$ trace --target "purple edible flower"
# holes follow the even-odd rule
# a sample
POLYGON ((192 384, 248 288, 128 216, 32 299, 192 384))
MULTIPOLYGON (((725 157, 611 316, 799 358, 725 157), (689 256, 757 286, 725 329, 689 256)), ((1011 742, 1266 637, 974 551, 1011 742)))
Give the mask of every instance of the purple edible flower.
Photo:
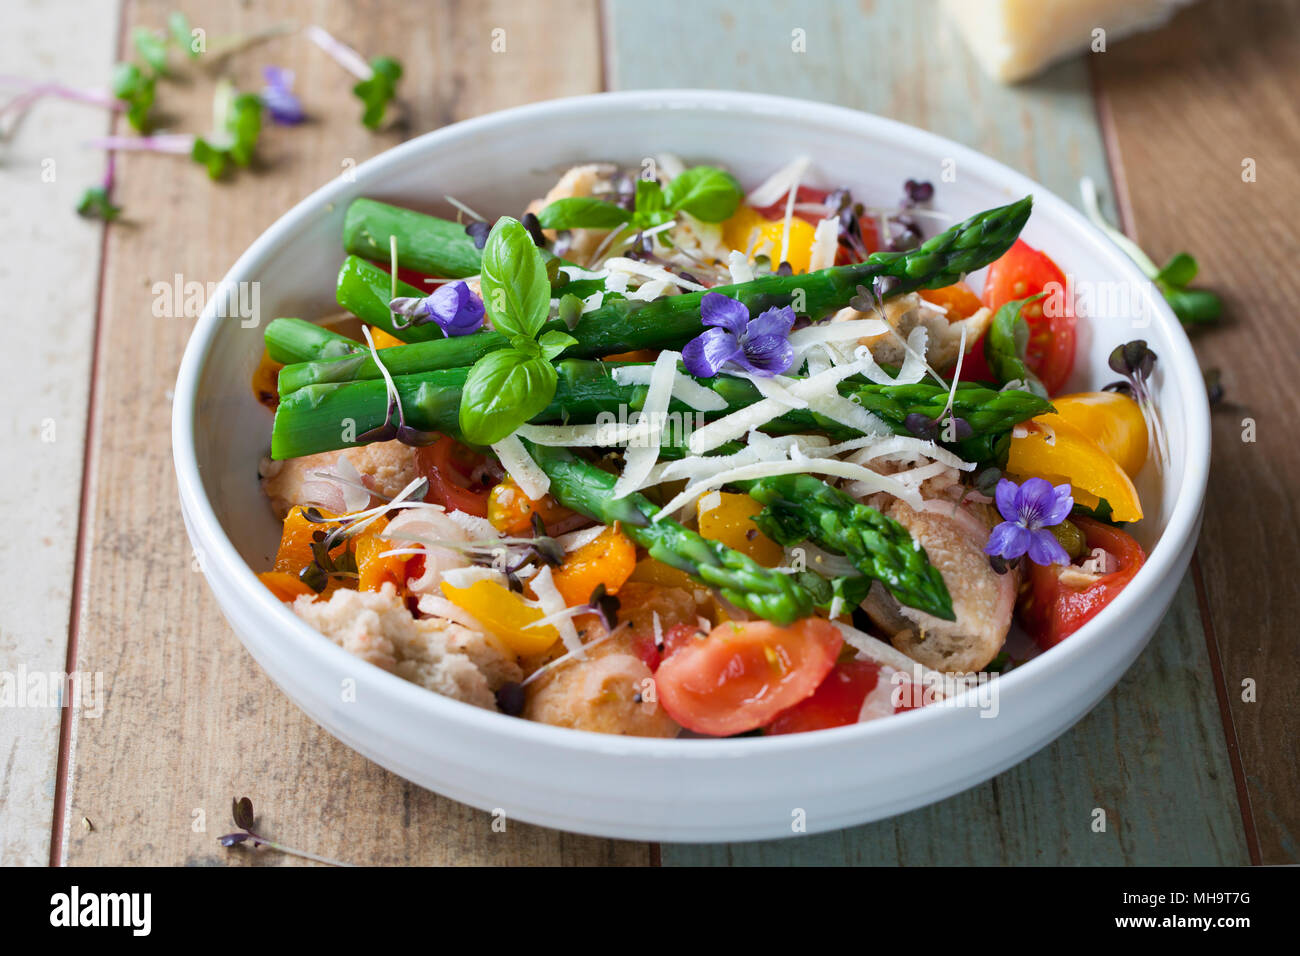
POLYGON ((795 321, 795 315, 791 307, 771 308, 751 320, 744 304, 719 293, 709 292, 702 297, 700 313, 703 324, 711 327, 686 345, 682 351, 684 365, 692 375, 703 378, 714 377, 727 365, 761 376, 773 376, 786 372, 793 363, 794 355, 788 338, 795 321))
POLYGON ((984 550, 986 554, 1013 561, 1027 554, 1038 565, 1069 564, 1071 559, 1050 528, 1064 521, 1074 506, 1070 484, 1054 486, 1042 478, 1032 477, 1019 486, 1006 478, 999 481, 994 492, 997 508, 1005 520, 993 528, 984 550))
POLYGON ((394 320, 394 325, 401 328, 435 322, 448 337, 466 335, 479 329, 483 324, 485 309, 482 300, 472 292, 463 280, 442 285, 427 297, 399 297, 391 300, 390 308, 394 316, 403 316, 409 321, 400 324, 394 320))
POLYGON ((293 125, 301 123, 306 117, 300 101, 291 89, 294 81, 294 72, 274 66, 266 66, 262 71, 267 84, 262 93, 262 101, 273 121, 282 125, 293 125))

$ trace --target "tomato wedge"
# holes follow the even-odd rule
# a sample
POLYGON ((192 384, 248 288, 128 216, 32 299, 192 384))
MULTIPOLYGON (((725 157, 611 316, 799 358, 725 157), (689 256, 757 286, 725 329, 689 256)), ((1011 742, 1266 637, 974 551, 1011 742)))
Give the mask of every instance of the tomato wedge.
POLYGON ((865 698, 877 687, 880 676, 880 666, 873 661, 850 660, 838 663, 811 696, 779 714, 766 729, 766 733, 774 735, 805 732, 857 723, 865 698))
POLYGON ((1044 650, 1060 643, 1094 617, 1120 593, 1145 562, 1146 554, 1136 540, 1122 530, 1086 517, 1072 516, 1070 520, 1083 531, 1089 549, 1101 548, 1118 559, 1119 569, 1102 576, 1089 586, 1080 589, 1061 582, 1061 575, 1066 569, 1059 565, 1045 567, 1029 562, 1028 598, 1022 603, 1020 617, 1026 630, 1044 650))
POLYGON ((474 489, 471 485, 471 477, 476 468, 485 461, 484 457, 449 436, 443 436, 435 444, 418 448, 416 457, 417 466, 429 482, 429 491, 425 500, 440 504, 447 508, 486 518, 488 514, 490 488, 474 489))
POLYGON ((765 621, 731 622, 716 626, 705 639, 686 641, 662 662, 655 676, 660 703, 679 724, 695 732, 717 736, 729 736, 764 726, 780 713, 812 695, 834 666, 843 641, 839 630, 821 618, 805 618, 786 628, 765 621))
POLYGON ((1072 304, 1066 296, 1066 278, 1057 265, 1046 255, 1018 239, 1006 253, 989 267, 983 294, 984 305, 995 311, 1006 303, 1047 291, 1049 296, 1025 305, 1021 313, 1030 328, 1025 360, 1051 395, 1065 386, 1073 368, 1076 346, 1076 319, 1072 304))

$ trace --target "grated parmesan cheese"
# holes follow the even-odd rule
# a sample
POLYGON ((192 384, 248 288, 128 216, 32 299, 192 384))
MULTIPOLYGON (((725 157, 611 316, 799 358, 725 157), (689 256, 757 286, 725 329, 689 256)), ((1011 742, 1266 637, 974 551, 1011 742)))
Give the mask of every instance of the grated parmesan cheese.
POLYGON ((814 239, 810 253, 809 272, 814 272, 828 268, 834 265, 839 245, 839 224, 838 219, 832 217, 821 220, 815 228, 814 239))
POLYGON ((524 447, 518 435, 514 434, 492 445, 492 449, 497 455, 506 471, 528 498, 535 500, 544 496, 549 489, 550 479, 546 474, 533 460, 524 447))
POLYGON ((647 425, 645 439, 626 450, 624 468, 612 491, 613 499, 624 498, 641 486, 658 460, 663 432, 665 426, 680 354, 670 350, 664 350, 656 357, 647 394, 641 411, 642 421, 647 425))
MULTIPOLYGON (((542 611, 548 617, 562 614, 568 607, 554 582, 551 567, 547 564, 533 578, 531 583, 542 611)), ((581 659, 586 657, 580 637, 571 619, 564 617, 555 619, 555 625, 566 648, 573 655, 581 659)))

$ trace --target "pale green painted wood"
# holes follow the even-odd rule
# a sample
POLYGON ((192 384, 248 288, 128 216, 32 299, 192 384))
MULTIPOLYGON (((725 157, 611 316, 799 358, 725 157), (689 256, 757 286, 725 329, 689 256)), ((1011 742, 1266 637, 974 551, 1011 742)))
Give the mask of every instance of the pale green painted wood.
MULTIPOLYGON (((1148 649, 1118 686, 1086 719, 1047 749, 984 785, 914 813, 851 830, 766 843, 662 846, 664 865, 717 864, 1247 864, 1249 859, 1199 614, 1191 581, 1184 581, 1173 608, 1148 649), (1093 810, 1106 810, 1107 832, 1092 832, 1093 810)), ((785 94, 854 107, 918 125, 985 152, 1021 170, 1065 198, 1077 201, 1077 180, 1084 173, 1105 184, 1110 177, 1084 62, 1065 63, 1031 84, 1006 88, 984 78, 956 35, 938 18, 932 2, 824 0, 815 4, 760 0, 739 4, 726 0, 611 0, 606 4, 610 88, 709 87, 785 94), (806 53, 792 51, 796 30, 804 30, 806 53)))

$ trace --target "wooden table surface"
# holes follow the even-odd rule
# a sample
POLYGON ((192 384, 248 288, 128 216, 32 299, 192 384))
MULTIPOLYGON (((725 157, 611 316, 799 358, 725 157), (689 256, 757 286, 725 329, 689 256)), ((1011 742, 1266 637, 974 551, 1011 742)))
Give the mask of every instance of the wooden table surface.
MULTIPOLYGON (((82 144, 114 127, 104 112, 67 102, 43 102, 0 148, 0 264, 11 344, 19 357, 0 380, 6 416, 0 502, 7 520, 0 672, 102 674, 99 706, 0 708, 0 863, 289 865, 294 858, 219 849, 232 795, 251 795, 265 831, 290 844, 356 863, 497 864, 991 863, 1268 864, 1300 862, 1300 674, 1295 651, 1300 592, 1286 577, 1300 558, 1296 507, 1300 362, 1294 313, 1300 208, 1300 2, 1206 0, 1159 30, 1063 65, 1017 88, 990 82, 928 0, 800 3, 777 0, 558 0, 552 3, 253 0, 249 2, 14 0, 0 42, 6 72, 100 86, 137 25, 160 26, 177 5, 212 39, 281 22, 320 23, 368 55, 390 53, 405 63, 410 130, 372 135, 357 124, 349 77, 299 35, 280 37, 231 57, 225 67, 243 88, 260 88, 263 64, 291 67, 313 121, 300 128, 267 130, 258 168, 216 185, 186 159, 133 153, 119 159, 117 197, 128 217, 106 228, 75 217, 77 195, 102 175, 103 159, 82 144), (1203 366, 1220 368, 1227 398, 1216 409, 1208 512, 1192 568, 1152 644, 1111 694, 1055 744, 982 786, 914 813, 850 830, 769 843, 687 846, 606 841, 517 824, 495 833, 488 815, 422 790, 364 760, 313 725, 261 673, 226 626, 191 554, 177 504, 169 439, 171 385, 194 319, 153 315, 154 282, 217 281, 241 251, 281 213, 328 178, 414 134, 501 107, 599 90, 669 86, 750 89, 839 103, 928 128, 1003 160, 1073 201, 1081 174, 1100 182, 1124 225, 1158 261, 1186 248, 1228 304, 1224 322, 1192 337, 1203 366), (792 52, 793 30, 805 30, 806 53, 792 52), (1106 832, 1093 832, 1094 808, 1106 810, 1106 832), (505 53, 490 52, 495 30, 504 30, 505 53)), ((159 92, 169 128, 202 132, 208 121, 213 74, 191 67, 159 92)))

